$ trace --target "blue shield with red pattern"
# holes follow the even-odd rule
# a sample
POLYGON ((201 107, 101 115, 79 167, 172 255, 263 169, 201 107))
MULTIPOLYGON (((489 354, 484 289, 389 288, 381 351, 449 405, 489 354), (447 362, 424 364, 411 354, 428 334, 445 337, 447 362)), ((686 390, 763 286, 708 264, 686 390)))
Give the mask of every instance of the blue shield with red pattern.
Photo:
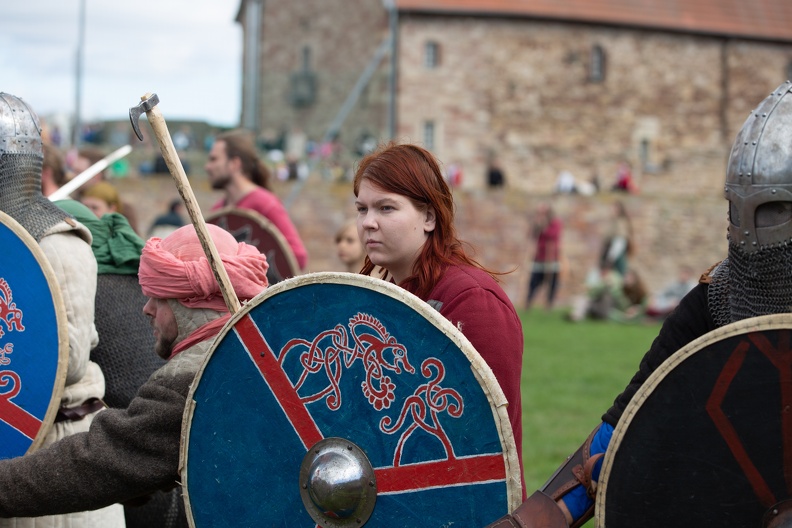
POLYGON ((40 446, 53 423, 64 387, 68 358, 67 354, 68 346, 65 311, 56 279, 49 263, 33 237, 11 217, 0 211, 0 247, 4 248, 0 255, 0 458, 5 459, 24 455, 40 446))
POLYGON ((516 449, 505 408, 505 399, 491 371, 461 333, 429 306, 402 289, 378 279, 345 273, 319 273, 301 276, 271 287, 236 314, 221 332, 193 386, 185 419, 182 468, 188 514, 196 526, 368 526, 387 527, 444 526, 482 526, 516 507, 522 499, 516 449))

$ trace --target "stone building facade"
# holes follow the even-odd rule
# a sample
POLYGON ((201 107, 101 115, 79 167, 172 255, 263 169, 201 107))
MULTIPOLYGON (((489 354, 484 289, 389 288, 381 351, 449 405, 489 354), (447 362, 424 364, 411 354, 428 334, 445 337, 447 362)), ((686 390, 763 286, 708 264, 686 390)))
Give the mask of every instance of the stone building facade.
POLYGON ((706 10, 729 10, 732 2, 699 2, 698 19, 668 18, 656 23, 646 2, 636 2, 635 17, 627 23, 615 8, 624 2, 601 2, 600 11, 563 17, 577 0, 555 1, 556 12, 531 12, 530 2, 482 2, 439 0, 241 0, 238 19, 244 29, 251 2, 262 5, 255 125, 258 132, 301 130, 318 142, 326 136, 368 66, 377 65, 339 128, 341 140, 352 153, 363 135, 415 142, 428 146, 446 164, 460 166, 465 187, 483 187, 488 162, 495 158, 504 169, 508 186, 538 193, 551 191, 560 172, 566 170, 582 181, 596 174, 604 185, 611 185, 619 161, 629 161, 641 190, 687 194, 718 192, 732 139, 752 108, 788 76, 792 55, 792 28, 792 11, 777 0, 757 0, 752 6, 782 19, 772 26, 751 25, 743 12, 736 20, 747 19, 745 26, 713 25, 721 13, 706 10), (395 44, 377 61, 377 48, 387 39, 394 20, 395 44), (391 85, 391 52, 395 53, 395 83, 391 85))

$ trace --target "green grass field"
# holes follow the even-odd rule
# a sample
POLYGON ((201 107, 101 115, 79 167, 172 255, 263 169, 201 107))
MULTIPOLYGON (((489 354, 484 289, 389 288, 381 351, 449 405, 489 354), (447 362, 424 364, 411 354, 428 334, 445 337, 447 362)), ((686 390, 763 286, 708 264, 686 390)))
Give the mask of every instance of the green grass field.
POLYGON ((615 397, 624 389, 636 370, 640 360, 660 330, 660 324, 625 324, 598 321, 568 322, 561 311, 547 312, 539 307, 529 311, 520 311, 525 339, 522 382, 523 414, 523 459, 528 496, 544 483, 566 457, 577 449, 596 425, 600 423, 602 414, 610 407, 615 397))

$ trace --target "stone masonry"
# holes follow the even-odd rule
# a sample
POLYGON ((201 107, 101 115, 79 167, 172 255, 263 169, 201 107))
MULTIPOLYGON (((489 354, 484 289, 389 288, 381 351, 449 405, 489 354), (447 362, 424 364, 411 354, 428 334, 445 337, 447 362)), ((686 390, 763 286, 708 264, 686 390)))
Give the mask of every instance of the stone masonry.
MULTIPOLYGON (((636 236, 636 252, 630 262, 653 291, 676 276, 678 264, 685 263, 702 272, 726 255, 726 204, 719 186, 697 196, 664 195, 660 193, 629 195, 606 192, 591 196, 532 193, 517 189, 484 190, 480 189, 455 189, 456 220, 459 236, 476 250, 476 258, 490 269, 508 273, 502 276, 502 285, 517 307, 524 305, 533 247, 528 238, 530 212, 542 201, 552 202, 564 224, 562 247, 565 263, 558 305, 567 304, 574 295, 583 294, 586 274, 596 265, 604 226, 612 211, 614 200, 623 200, 632 219, 636 236)), ((355 215, 351 183, 326 181, 317 173, 312 173, 307 183, 275 182, 276 193, 290 205, 289 211, 307 247, 309 254, 309 271, 341 271, 334 247, 335 232, 345 221, 355 215)), ((138 176, 133 172, 130 177, 113 180, 124 198, 135 205, 139 221, 139 230, 143 236, 156 215, 165 210, 170 200, 179 196, 170 175, 138 176)), ((221 194, 210 189, 202 168, 206 154, 193 152, 190 161, 193 167, 190 182, 202 211, 206 214, 221 194)))

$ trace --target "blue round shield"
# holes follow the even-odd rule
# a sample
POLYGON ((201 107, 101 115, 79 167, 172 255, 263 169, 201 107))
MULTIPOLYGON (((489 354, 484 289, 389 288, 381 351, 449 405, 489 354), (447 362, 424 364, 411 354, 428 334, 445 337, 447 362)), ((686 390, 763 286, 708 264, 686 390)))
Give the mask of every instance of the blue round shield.
POLYGON ((65 383, 68 345, 65 312, 59 288, 50 265, 37 243, 14 219, 0 211, 0 244, 4 249, 0 256, 0 458, 5 459, 24 455, 40 446, 55 418, 65 383))
POLYGON ((182 470, 188 514, 196 527, 295 526, 347 527, 482 526, 520 505, 521 493, 517 453, 505 408, 505 398, 491 371, 463 335, 428 305, 396 286, 374 278, 344 273, 315 273, 291 279, 266 290, 235 315, 220 334, 194 383, 185 415, 182 470))

